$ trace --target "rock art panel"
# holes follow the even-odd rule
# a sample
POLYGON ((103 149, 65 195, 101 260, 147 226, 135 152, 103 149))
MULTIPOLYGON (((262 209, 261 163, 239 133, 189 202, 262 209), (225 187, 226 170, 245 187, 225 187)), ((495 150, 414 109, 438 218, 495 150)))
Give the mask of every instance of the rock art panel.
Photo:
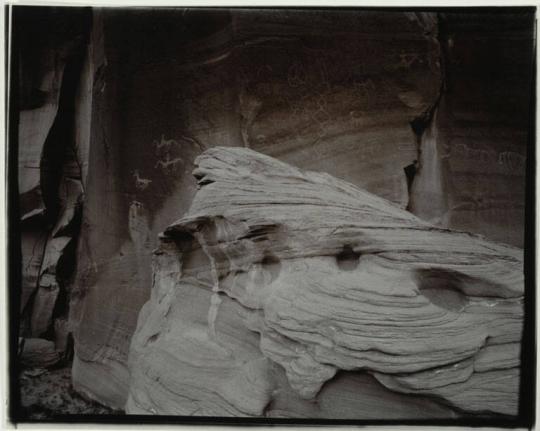
POLYGON ((193 160, 206 148, 219 142, 225 145, 240 142, 239 121, 234 108, 235 98, 228 84, 234 82, 230 59, 221 56, 229 49, 228 12, 194 13, 176 9, 158 12, 151 20, 146 10, 119 11, 95 9, 89 50, 93 73, 92 93, 85 100, 91 100, 91 127, 82 229, 77 252, 77 272, 70 304, 70 325, 74 330, 75 352, 73 371, 73 386, 91 398, 120 410, 125 404, 128 387, 127 359, 129 344, 140 308, 149 298, 151 279, 151 252, 157 244, 157 234, 188 208, 197 184, 192 176, 193 160))
MULTIPOLYGON (((379 42, 368 36, 354 47, 367 63, 356 65, 347 49, 358 35, 359 22, 348 20, 346 33, 337 41, 313 37, 313 29, 323 24, 330 31, 343 14, 320 23, 305 11, 292 12, 290 18, 270 11, 262 15, 253 10, 207 11, 171 9, 151 16, 144 10, 125 12, 96 9, 93 14, 93 28, 88 51, 93 75, 92 96, 86 93, 85 101, 92 104, 88 169, 82 230, 78 248, 76 292, 72 297, 70 319, 75 330, 76 365, 73 376, 75 388, 82 387, 96 399, 115 408, 123 408, 127 393, 127 353, 137 314, 150 295, 151 251, 157 244, 157 234, 188 209, 197 186, 191 174, 195 157, 211 146, 250 146, 306 168, 326 170, 363 185, 405 206, 408 198, 403 167, 416 158, 416 143, 408 121, 436 99, 440 74, 434 58, 439 54, 435 38, 423 36, 424 28, 405 15, 384 15, 386 35, 397 26, 403 29, 405 45, 393 49, 389 39, 379 42), (408 104, 403 104, 388 92, 383 101, 393 105, 378 112, 376 93, 387 85, 375 78, 383 73, 408 104), (394 118, 383 143, 379 139, 383 111, 394 118), (410 72, 401 65, 404 52, 418 57, 410 72), (335 160, 308 155, 310 149, 341 155, 335 160), (118 383, 116 391, 101 396, 102 381, 118 383), (279 37, 288 18, 293 20, 291 39, 279 37), (341 71, 332 66, 337 58, 352 58, 341 71), (366 61, 375 51, 387 62, 366 61), (364 127, 362 110, 368 121, 380 126, 364 127), (382 163, 383 152, 393 161, 390 165, 382 163), (315 145, 318 134, 325 132, 320 144, 315 145), (350 92, 355 93, 342 102, 338 100, 350 92), (337 132, 346 123, 346 133, 337 132)), ((367 25, 374 16, 360 18, 368 34, 375 34, 381 26, 367 25)))
POLYGON ((523 311, 523 266, 521 250, 470 234, 435 227, 386 200, 329 175, 299 169, 249 149, 215 147, 197 158, 194 173, 199 188, 188 213, 164 230, 154 256, 154 274, 150 300, 142 307, 129 354, 130 384, 126 413, 216 416, 255 416, 322 417, 371 418, 375 412, 366 407, 376 403, 387 410, 398 402, 423 404, 424 408, 394 411, 398 418, 449 417, 488 414, 517 415, 523 311))
MULTIPOLYGON (((528 110, 532 59, 531 13, 464 14, 391 11, 208 9, 99 9, 29 8, 36 12, 20 25, 25 35, 20 57, 19 176, 23 281, 21 298, 22 336, 54 340, 68 354, 74 342, 73 386, 87 396, 116 409, 124 408, 130 384, 128 366, 129 345, 141 308, 152 294, 152 250, 159 245, 158 234, 189 210, 198 183, 192 175, 196 157, 214 145, 247 147, 303 169, 325 172, 386 199, 439 227, 480 233, 493 240, 522 246, 528 110)), ((340 403, 350 417, 356 407, 339 394, 338 387, 351 394, 364 384, 371 389, 359 408, 367 415, 380 412, 374 407, 383 395, 396 401, 392 413, 407 416, 405 404, 414 417, 420 404, 431 405, 434 417, 454 414, 464 402, 474 406, 475 400, 458 399, 445 387, 428 387, 419 376, 388 380, 386 370, 358 371, 330 364, 320 367, 304 358, 285 366, 268 339, 256 355, 249 343, 259 343, 252 327, 236 321, 230 324, 246 334, 246 370, 258 376, 271 365, 248 403, 218 407, 235 414, 259 415, 261 404, 266 415, 330 417, 340 403), (302 397, 325 395, 316 407, 302 397), (310 382, 297 370, 321 376, 310 382), (451 407, 432 400, 433 396, 452 401, 451 407), (281 389, 266 393, 276 378, 281 389)), ((208 275, 210 309, 200 306, 211 334, 220 334, 221 311, 232 301, 221 292, 220 272, 208 275)), ((258 270, 248 271, 257 283, 268 282, 291 270, 279 252, 262 255, 258 270)), ((340 271, 358 271, 361 259, 354 243, 341 243, 333 258, 340 271)), ((195 233, 201 259, 219 266, 221 257, 213 255, 211 238, 195 233)), ((222 381, 226 391, 245 374, 234 374, 237 363, 229 362, 231 374, 222 381)), ((453 373, 463 380, 472 367, 466 361, 453 373)), ((442 300, 460 307, 461 298, 449 293, 442 300)), ((192 407, 200 412, 216 411, 216 404, 192 407)), ((507 364, 515 364, 515 356, 499 349, 507 364)), ((491 373, 488 359, 473 367, 491 373)), ((205 292, 189 293, 198 304, 205 292)), ((494 350, 488 349, 478 357, 488 358, 494 350)), ((135 412, 135 396, 127 402, 135 412)))
POLYGON ((525 180, 528 147, 534 144, 531 111, 534 39, 532 15, 525 13, 479 15, 474 13, 440 13, 439 26, 440 41, 444 60, 444 85, 437 112, 422 139, 420 160, 424 159, 417 176, 417 184, 413 184, 411 200, 416 202, 413 212, 422 218, 426 217, 440 226, 482 234, 494 240, 522 247, 524 243, 525 180))
POLYGON ((440 53, 436 14, 426 14, 423 22, 414 14, 364 11, 352 14, 347 11, 295 11, 273 10, 264 13, 254 10, 243 10, 233 14, 236 44, 244 45, 233 53, 239 69, 240 103, 239 108, 243 119, 242 130, 244 145, 302 168, 326 172, 357 185, 405 207, 409 199, 403 168, 418 158, 416 140, 409 123, 433 105, 438 98, 441 81, 440 53))

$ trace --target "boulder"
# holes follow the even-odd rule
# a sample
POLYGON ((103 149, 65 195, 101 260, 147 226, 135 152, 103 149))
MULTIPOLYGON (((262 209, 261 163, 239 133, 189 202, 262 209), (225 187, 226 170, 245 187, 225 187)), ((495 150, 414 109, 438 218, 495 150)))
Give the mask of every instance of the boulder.
POLYGON ((188 213, 165 229, 154 255, 151 297, 140 312, 129 355, 130 382, 126 413, 216 416, 263 416, 381 418, 387 410, 398 418, 450 417, 484 414, 517 415, 524 290, 522 250, 486 240, 482 236, 435 227, 390 202, 324 173, 307 172, 250 149, 215 147, 197 158, 194 173, 199 188, 188 213), (395 403, 422 407, 394 409, 395 403))
POLYGON ((33 367, 48 367, 57 363, 60 358, 59 354, 55 348, 54 342, 39 338, 26 338, 24 341, 20 358, 21 364, 26 367, 32 368, 33 367))

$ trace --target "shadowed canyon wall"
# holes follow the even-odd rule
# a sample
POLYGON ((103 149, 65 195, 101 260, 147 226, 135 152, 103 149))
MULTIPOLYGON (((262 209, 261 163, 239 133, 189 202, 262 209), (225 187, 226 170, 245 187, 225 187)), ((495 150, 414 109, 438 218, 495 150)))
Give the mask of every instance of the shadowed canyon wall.
POLYGON ((210 9, 52 9, 44 19, 38 10, 33 21, 23 12, 15 23, 27 44, 20 45, 19 181, 23 261, 23 337, 62 341, 71 332, 74 340, 73 382, 75 389, 111 407, 124 409, 129 389, 128 350, 141 307, 150 297, 152 282, 151 253, 158 244, 158 234, 188 211, 198 186, 192 174, 195 157, 213 146, 244 146, 307 170, 323 171, 380 196, 438 226, 482 234, 492 240, 523 247, 525 172, 532 92, 533 14, 527 11, 483 14, 385 11, 210 9))

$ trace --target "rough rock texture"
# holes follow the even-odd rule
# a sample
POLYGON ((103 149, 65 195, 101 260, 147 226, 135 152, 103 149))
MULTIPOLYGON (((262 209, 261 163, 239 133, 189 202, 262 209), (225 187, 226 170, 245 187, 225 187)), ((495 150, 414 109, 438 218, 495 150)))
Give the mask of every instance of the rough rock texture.
POLYGON ((533 16, 527 13, 494 14, 462 13, 444 13, 440 15, 439 28, 443 63, 444 85, 441 97, 428 129, 422 135, 420 145, 420 169, 412 187, 410 208, 415 214, 440 226, 482 234, 494 240, 522 247, 524 241, 525 171, 528 144, 535 142, 532 137, 534 120, 531 107, 534 55, 533 16))
POLYGON ((239 416, 278 415, 368 418, 393 405, 394 399, 386 400, 387 390, 379 389, 366 374, 394 393, 430 396, 441 403, 426 401, 422 410, 396 411, 396 417, 454 416, 454 412, 518 414, 519 358, 523 312, 523 274, 521 249, 490 242, 476 235, 436 228, 383 199, 324 173, 306 172, 248 149, 217 147, 199 156, 194 174, 200 188, 187 215, 166 229, 155 254, 152 296, 142 309, 130 349, 130 393, 126 408, 127 413, 239 416), (375 398, 381 409, 367 409, 375 398), (289 411, 275 405, 289 404, 289 411), (346 372, 336 379, 337 371, 346 372))
POLYGON ((22 344, 20 358, 21 364, 28 367, 48 367, 57 363, 60 359, 59 353, 55 348, 55 344, 51 341, 38 338, 26 338, 22 344))
POLYGON ((238 68, 240 92, 239 96, 243 145, 305 169, 322 170, 390 200, 405 208, 409 200, 406 178, 402 169, 418 157, 416 137, 409 123, 436 103, 441 85, 440 49, 438 40, 437 15, 433 13, 364 12, 353 14, 343 11, 268 11, 257 16, 254 11, 245 10, 234 13, 235 43, 245 45, 233 52, 238 68))
MULTIPOLYGON (((534 13, 489 12, 478 14, 360 10, 154 9, 24 8, 14 15, 15 27, 20 29, 19 124, 19 178, 23 280, 21 304, 23 337, 45 337, 64 349, 73 331, 75 350, 73 381, 75 389, 114 408, 124 408, 129 387, 128 348, 140 308, 150 298, 152 250, 157 246, 158 233, 187 211, 197 188, 192 173, 195 157, 214 145, 248 147, 304 169, 324 171, 385 198, 442 227, 459 228, 512 244, 522 246, 525 148, 530 97, 534 13)), ((357 382, 374 387, 374 376, 365 376, 357 382)), ((282 401, 276 409, 287 411, 289 404, 282 401)))
POLYGON ((14 28, 20 45, 17 59, 20 71, 17 90, 19 111, 18 126, 18 182, 22 261, 22 284, 20 305, 19 334, 23 338, 20 359, 22 366, 50 367, 57 364, 72 346, 68 341, 71 330, 67 324, 69 287, 73 273, 84 189, 80 158, 84 144, 81 131, 77 131, 74 118, 77 111, 75 97, 79 81, 82 57, 85 52, 89 13, 86 9, 36 8, 16 9, 13 16, 14 28))
POLYGON ((127 354, 140 307, 148 300, 151 281, 151 252, 157 244, 158 233, 188 209, 197 186, 191 174, 195 157, 211 146, 249 146, 310 169, 325 169, 405 206, 408 198, 404 169, 416 156, 416 139, 408 122, 436 101, 440 85, 439 52, 434 32, 435 16, 427 14, 419 23, 414 14, 332 13, 326 17, 304 11, 270 11, 262 16, 257 10, 198 10, 122 11, 95 9, 88 57, 91 83, 81 85, 91 89, 90 146, 82 230, 78 248, 76 291, 71 300, 70 324, 75 328, 75 354, 73 374, 75 388, 117 409, 125 405, 128 387, 127 354), (394 37, 397 28, 402 36, 398 43, 394 37), (353 59, 364 58, 361 64, 353 59))

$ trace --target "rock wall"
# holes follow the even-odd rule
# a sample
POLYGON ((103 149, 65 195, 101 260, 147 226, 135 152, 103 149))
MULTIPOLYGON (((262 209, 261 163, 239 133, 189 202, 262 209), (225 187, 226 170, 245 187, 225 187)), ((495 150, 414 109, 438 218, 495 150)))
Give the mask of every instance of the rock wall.
MULTIPOLYGON (((249 10, 201 12, 174 10, 162 12, 95 11, 91 49, 95 53, 89 171, 76 283, 77 296, 72 299, 72 317, 76 341, 73 375, 75 387, 118 409, 124 406, 128 383, 127 350, 140 307, 149 298, 151 281, 150 251, 156 246, 158 233, 188 209, 196 189, 192 174, 194 158, 207 148, 217 145, 248 146, 311 169, 327 169, 405 206, 408 198, 403 168, 416 157, 416 140, 408 122, 436 100, 441 81, 437 60, 439 53, 434 34, 424 38, 424 27, 411 16, 387 14, 374 21, 374 13, 351 18, 346 12, 322 19, 304 12, 270 13, 261 20, 258 13, 249 10), (391 43, 391 33, 398 25, 404 36, 402 44, 391 43), (405 51, 416 59, 410 73, 401 62, 405 51), (338 20, 344 24, 338 38, 331 30, 338 20), (313 30, 323 24, 328 30, 322 39, 313 30), (392 92, 410 97, 409 107, 392 92), (146 35, 156 27, 160 29, 151 39, 146 35), (358 56, 367 59, 360 65, 353 60, 358 56), (367 34, 357 42, 360 27, 367 34), (337 58, 348 58, 337 67, 337 58)), ((432 32, 436 17, 429 15, 425 23, 432 32)))
MULTIPOLYGON (((129 388, 128 349, 141 307, 151 297, 151 252, 158 244, 158 234, 188 210, 197 188, 192 172, 196 156, 216 145, 248 147, 305 169, 324 171, 360 187, 440 226, 480 233, 494 240, 522 246, 525 159, 532 69, 532 12, 490 14, 352 11, 221 9, 101 9, 27 8, 18 24, 25 43, 21 44, 19 161, 23 271, 22 307, 25 337, 60 338, 58 346, 65 346, 65 335, 72 331, 75 341, 73 383, 77 390, 114 408, 124 408, 129 388)), ((378 388, 371 376, 364 376, 359 381, 378 388)))
POLYGON ((526 13, 516 14, 491 14, 445 13, 440 15, 441 48, 444 53, 444 85, 441 99, 431 125, 421 139, 420 169, 412 190, 411 209, 414 213, 439 225, 482 234, 495 240, 523 247, 524 236, 525 170, 528 147, 535 140, 531 135, 534 121, 531 109, 533 50, 534 39, 531 33, 533 16, 526 13))
POLYGON ((78 9, 68 13, 63 9, 39 8, 18 9, 14 15, 14 31, 19 41, 18 62, 21 72, 17 78, 19 99, 18 144, 19 199, 22 260, 22 279, 20 309, 20 336, 29 339, 24 345, 23 357, 30 355, 50 366, 51 358, 60 359, 68 343, 68 307, 79 229, 84 186, 84 177, 78 153, 83 144, 81 132, 76 130, 74 119, 76 112, 75 94, 79 85, 82 61, 85 50, 90 15, 88 10, 78 9), (44 355, 43 346, 52 348, 44 355))
POLYGON ((523 312, 523 265, 521 249, 489 242, 478 236, 437 228, 378 197, 328 175, 301 170, 248 149, 219 147, 209 150, 197 159, 194 173, 200 187, 187 214, 166 229, 156 252, 151 300, 142 308, 130 352, 130 391, 126 413, 215 416, 277 416, 367 419, 386 417, 384 412, 396 402, 412 403, 400 394, 387 403, 387 391, 372 383, 364 387, 369 375, 385 388, 397 393, 430 396, 413 400, 425 405, 425 410, 394 411, 395 418, 455 417, 463 413, 516 415, 518 411, 520 348, 523 312), (342 370, 347 375, 337 379, 327 395, 327 385, 342 370), (371 409, 372 400, 378 400, 380 407, 371 409))

